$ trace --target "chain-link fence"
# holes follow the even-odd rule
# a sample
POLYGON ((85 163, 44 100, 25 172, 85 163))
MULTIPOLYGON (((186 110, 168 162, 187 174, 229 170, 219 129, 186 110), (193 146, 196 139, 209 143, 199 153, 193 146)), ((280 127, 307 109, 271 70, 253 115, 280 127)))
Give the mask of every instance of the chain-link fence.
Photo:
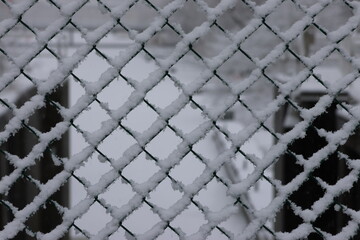
POLYGON ((358 239, 360 222, 359 161, 360 154, 358 129, 360 114, 357 104, 359 88, 359 42, 360 5, 358 1, 334 0, 309 1, 297 0, 98 0, 94 1, 36 0, 0 0, 0 144, 0 195, 0 239, 300 239, 358 239))

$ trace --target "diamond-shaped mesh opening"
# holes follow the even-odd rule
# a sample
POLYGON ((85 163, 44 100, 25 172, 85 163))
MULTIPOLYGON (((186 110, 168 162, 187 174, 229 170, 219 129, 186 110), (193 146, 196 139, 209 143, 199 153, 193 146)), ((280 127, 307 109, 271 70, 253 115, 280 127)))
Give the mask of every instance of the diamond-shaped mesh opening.
POLYGON ((94 202, 90 207, 85 214, 80 217, 75 221, 75 225, 77 226, 84 231, 90 234, 95 234, 99 232, 105 225, 105 224, 111 220, 111 217, 109 213, 107 213, 106 209, 97 202, 94 202), (98 219, 102 219, 101 223, 98 219))
POLYGON ((30 183, 26 178, 22 177, 21 177, 17 179, 9 190, 8 194, 7 199, 12 205, 18 209, 23 209, 25 206, 33 201, 35 196, 39 193, 39 190, 30 183))
MULTIPOLYGON (((63 50, 67 49, 66 50, 68 56, 75 54, 78 49, 78 47, 87 44, 87 42, 85 38, 87 31, 81 28, 78 29, 73 27, 69 24, 63 28, 67 31, 64 33, 67 33, 67 37, 66 41, 62 42, 60 41, 63 40, 61 34, 65 32, 61 32, 56 36, 60 37, 60 39, 55 37, 51 40, 54 41, 55 46, 60 44, 61 43, 65 45, 62 49, 63 50), (68 48, 66 48, 66 44, 70 44, 68 48)), ((57 48, 55 47, 55 49, 59 49, 57 48)), ((61 58, 61 54, 57 54, 60 55, 61 58)))
POLYGON ((140 31, 149 27, 152 22, 153 22, 155 17, 157 16, 157 12, 144 1, 137 1, 126 13, 122 18, 121 21, 126 28, 130 29, 134 29, 140 31))
MULTIPOLYGON (((228 110, 229 115, 232 111, 233 115, 233 117, 232 119, 237 123, 239 122, 241 125, 245 125, 245 126, 253 122, 254 120, 254 118, 251 112, 245 107, 241 103, 237 102, 228 110)), ((225 127, 229 129, 231 131, 240 132, 238 131, 243 128, 238 125, 238 124, 233 125, 229 125, 234 122, 230 121, 232 122, 229 121, 229 123, 230 124, 225 123, 225 127)), ((226 120, 225 118, 226 114, 224 117, 224 120, 226 120)))
POLYGON ((180 228, 182 232, 184 232, 190 235, 198 231, 199 227, 203 224, 206 223, 206 219, 204 218, 204 214, 193 204, 189 204, 188 207, 179 214, 177 216, 172 222, 172 225, 176 228, 180 228), (186 221, 186 219, 192 219, 192 221, 186 221))
POLYGON ((141 82, 145 80, 149 77, 151 73, 155 71, 157 68, 156 62, 148 56, 145 52, 141 51, 125 65, 121 72, 125 77, 130 79, 131 80, 137 80, 135 81, 141 82), (139 65, 141 65, 142 66, 141 71, 137 70, 139 65))
POLYGON ((24 27, 21 23, 18 23, 8 31, 5 34, 2 38, 2 42, 6 43, 4 49, 8 56, 9 56, 13 59, 21 55, 25 52, 29 53, 29 49, 27 44, 33 45, 36 41, 35 42, 36 37, 34 33, 30 30, 29 29, 24 27))
POLYGON ((271 115, 265 125, 268 131, 275 137, 275 141, 279 140, 280 136, 281 135, 274 135, 277 134, 282 134, 291 131, 292 128, 298 123, 304 121, 303 117, 301 115, 301 108, 295 100, 288 98, 283 99, 285 100, 284 104, 275 112, 271 115))
MULTIPOLYGON (((354 57, 359 55, 357 49, 351 46, 349 46, 349 43, 356 42, 352 39, 356 38, 355 35, 356 35, 356 31, 353 32, 342 39, 339 44, 341 45, 339 52, 342 54, 346 54, 347 56, 354 57)), ((352 66, 350 68, 350 65, 348 69, 345 70, 349 71, 353 71, 352 66)), ((349 60, 348 60, 349 62, 351 61, 349 60)))
POLYGON ((281 5, 276 8, 266 19, 266 23, 272 28, 277 31, 279 31, 283 32, 287 30, 296 22, 304 17, 306 15, 291 1, 284 1, 281 5), (287 21, 283 21, 286 17, 287 21))
MULTIPOLYGON (((60 115, 57 108, 53 104, 47 103, 44 108, 39 109, 35 111, 33 115, 29 118, 29 126, 33 127, 38 130, 42 132, 48 132, 60 122, 63 121, 63 120, 60 115), (40 124, 39 116, 43 116, 41 120, 45 121, 46 123, 44 124, 40 124)), ((50 98, 55 96, 53 96, 49 96, 49 100, 50 98)))
POLYGON ((144 103, 142 103, 139 105, 128 114, 125 120, 122 121, 122 124, 127 127, 138 132, 142 132, 149 128, 154 121, 156 120, 157 116, 156 112, 150 108, 144 103))
POLYGON ((207 120, 201 115, 202 111, 193 103, 189 103, 175 116, 170 120, 170 124, 175 126, 179 129, 184 133, 189 133, 192 131, 201 124, 205 122, 207 120))
POLYGON ((36 58, 35 58, 26 66, 25 70, 26 78, 27 78, 35 84, 40 81, 46 81, 52 71, 54 71, 58 66, 58 61, 55 56, 52 55, 49 51, 45 49, 38 54, 36 58), (44 66, 44 61, 46 61, 46 66, 44 66))
POLYGON ((213 26, 207 34, 197 40, 193 46, 193 49, 203 57, 205 57, 210 58, 215 57, 226 47, 232 43, 230 39, 226 37, 224 31, 220 30, 217 26, 213 26))
POLYGON ((163 109, 165 108, 178 98, 181 93, 181 91, 169 77, 165 77, 162 81, 153 88, 147 93, 146 98, 150 103, 155 105, 155 106, 163 109), (160 94, 163 97, 159 98, 160 94))
POLYGON ((273 137, 271 133, 270 133, 266 130, 262 128, 253 135, 240 147, 242 158, 246 159, 247 161, 254 162, 254 166, 255 165, 257 164, 257 160, 262 158, 270 148, 272 144, 273 137))
POLYGON ((143 183, 149 180, 149 178, 159 171, 159 167, 157 167, 154 161, 150 159, 146 159, 146 157, 145 153, 143 153, 133 160, 127 165, 123 171, 124 176, 128 179, 136 182, 137 183, 143 183))
POLYGON ((199 141, 193 146, 193 150, 200 156, 205 158, 206 159, 213 159, 219 154, 216 148, 216 146, 213 140, 215 134, 215 137, 218 133, 220 137, 227 145, 228 142, 224 137, 222 133, 221 133, 217 130, 211 130, 199 141), (210 145, 210 149, 209 147, 210 145))
POLYGON ((110 170, 112 169, 109 163, 105 161, 99 162, 99 157, 96 153, 89 158, 87 159, 86 163, 84 162, 83 166, 82 166, 78 169, 75 171, 75 175, 81 178, 87 179, 86 180, 86 182, 92 184, 96 184, 102 176, 102 175, 106 173, 110 170))
POLYGON ((106 62, 104 58, 99 55, 94 51, 92 51, 92 52, 88 54, 84 60, 80 63, 78 67, 74 69, 73 73, 85 83, 90 82, 95 82, 100 78, 102 73, 104 72, 110 67, 108 63, 106 62), (96 66, 96 68, 93 67, 96 66), (90 70, 91 72, 88 71, 90 70))
MULTIPOLYGON (((311 127, 306 131, 307 137, 305 138, 298 139, 293 142, 290 148, 294 153, 298 155, 302 155, 305 159, 310 157, 319 150, 326 146, 327 145, 327 141, 326 140, 323 136, 319 136, 317 130, 311 127)), ((324 119, 318 119, 315 121, 323 121, 327 118, 322 118, 324 119)))
POLYGON ((328 89, 326 86, 319 77, 313 74, 312 74, 302 82, 301 86, 298 87, 294 92, 294 99, 291 100, 293 107, 296 111, 300 113, 301 110, 298 108, 310 109, 314 107, 321 97, 325 95, 328 91, 328 89))
POLYGON ((169 18, 169 23, 174 26, 178 25, 185 33, 187 33, 191 31, 196 27, 200 25, 205 21, 206 17, 205 13, 200 8, 196 2, 192 1, 187 1, 184 5, 169 18), (196 18, 192 21, 186 21, 186 19, 196 14, 196 18))
POLYGON ((150 40, 146 42, 145 47, 145 49, 151 53, 154 56, 162 58, 166 58, 170 52, 174 50, 176 43, 180 41, 182 37, 172 25, 165 25, 164 27, 153 36, 152 36, 150 40))
POLYGON ((302 208, 303 209, 307 209, 311 208, 315 201, 319 200, 320 198, 324 196, 325 192, 325 190, 319 185, 318 181, 313 178, 313 175, 311 175, 311 178, 307 179, 300 187, 297 191, 293 192, 289 198, 289 200, 296 204, 297 206, 302 208))
POLYGON ((204 164, 192 153, 190 152, 181 160, 180 164, 179 164, 172 168, 170 175, 171 177, 185 185, 187 185, 191 183, 195 180, 198 175, 198 173, 203 171, 205 168, 204 164))
POLYGON ((312 25, 308 26, 295 40, 290 43, 290 47, 291 51, 295 53, 298 56, 312 56, 322 48, 330 44, 331 42, 327 39, 325 34, 318 28, 312 24, 312 25))
POLYGON ((321 230, 331 234, 334 235, 340 232, 343 227, 347 225, 347 224, 350 219, 347 215, 335 210, 336 207, 332 206, 329 206, 329 207, 324 213, 320 215, 314 223, 314 227, 321 229, 321 230), (332 217, 336 215, 336 218, 332 217), (326 228, 323 227, 326 226, 326 228))
MULTIPOLYGON (((226 11, 226 13, 222 15, 217 19, 217 23, 224 29, 230 32, 235 34, 236 33, 242 29, 251 21, 254 16, 254 12, 253 11, 247 4, 242 1, 237 1, 235 6, 232 8, 226 11)), ((208 1, 209 2, 213 0, 208 1)))
POLYGON ((156 137, 151 140, 151 142, 146 145, 146 150, 154 156, 155 158, 160 159, 165 159, 169 156, 171 152, 173 152, 181 141, 181 138, 176 135, 169 127, 167 127, 159 133, 156 137))
POLYGON ((253 62, 252 56, 248 56, 242 52, 236 51, 234 55, 233 55, 223 63, 220 67, 217 72, 221 79, 231 86, 232 85, 247 77, 248 77, 252 70, 254 70, 256 66, 253 62))
POLYGON ((176 183, 169 180, 170 179, 165 179, 150 193, 148 199, 151 203, 157 205, 155 206, 160 206, 165 209, 169 208, 179 200, 182 196, 181 192, 179 192, 179 189, 177 189, 176 183))
POLYGON ((39 231, 45 233, 47 233, 53 230, 57 225, 61 224, 62 220, 61 221, 62 213, 58 210, 62 207, 61 205, 66 203, 64 201, 58 202, 60 201, 55 201, 61 199, 61 195, 60 191, 64 191, 67 186, 63 186, 65 187, 60 188, 58 192, 57 192, 53 195, 49 199, 37 212, 28 219, 26 223, 28 227, 28 228, 31 232, 35 232, 39 231), (50 221, 50 216, 53 216, 55 219, 52 221, 50 221), (43 224, 38 224, 41 223, 43 224))
POLYGON ((101 144, 99 144, 98 148, 101 152, 105 153, 107 157, 116 160, 120 159, 123 155, 126 150, 136 143, 136 142, 133 137, 129 135, 126 131, 123 130, 118 128, 114 131, 108 136, 105 139, 101 144))
POLYGON ((130 36, 129 32, 125 31, 118 31, 120 32, 116 32, 112 34, 110 35, 114 35, 115 33, 115 36, 117 40, 123 47, 130 46, 131 43, 134 43, 134 39, 130 36))
POLYGON ((106 9, 101 9, 98 5, 93 2, 87 2, 86 4, 82 5, 80 9, 72 16, 71 20, 76 26, 81 28, 84 29, 96 29, 96 28, 101 26, 112 19, 107 12, 106 9), (93 16, 89 19, 88 16, 93 16))
POLYGON ((214 179, 212 179, 209 183, 204 186, 204 187, 198 194, 194 199, 196 201, 207 207, 213 211, 218 211, 227 206, 227 205, 231 205, 234 201, 234 199, 226 194, 227 189, 228 188, 218 181, 214 179))
POLYGON ((241 44, 241 48, 249 55, 253 58, 261 59, 265 57, 274 47, 278 45, 281 41, 278 36, 272 32, 267 28, 264 26, 262 26, 259 28, 252 34, 241 44))
POLYGON ((213 233, 214 234, 219 237, 228 235, 229 236, 233 236, 239 234, 243 231, 246 226, 246 222, 242 216, 243 216, 244 212, 243 213, 243 208, 239 206, 239 212, 231 216, 219 225, 219 228, 217 232, 214 228, 213 233))
POLYGON ((22 128, 22 129, 8 139, 8 144, 4 146, 1 147, 1 149, 6 151, 11 154, 14 155, 18 156, 19 158, 23 158, 29 154, 32 150, 33 147, 39 142, 37 136, 32 133, 28 130, 24 128, 22 128), (19 143, 24 144, 26 143, 25 147, 24 147, 19 151, 16 144, 14 143, 19 143))
POLYGON ((266 67, 265 72, 267 78, 279 85, 283 83, 290 82, 292 77, 296 76, 300 72, 307 68, 306 67, 306 66, 299 60, 297 55, 292 54, 293 49, 289 49, 282 54, 280 58, 279 58, 273 63, 272 63, 266 67))
POLYGON ((199 107, 196 105, 200 106, 203 112, 209 112, 218 110, 220 107, 225 108, 221 105, 229 99, 229 98, 232 99, 232 95, 230 93, 230 89, 217 77, 213 77, 199 90, 199 94, 193 95, 192 100, 193 98, 194 102, 191 102, 191 106, 195 108, 195 109, 199 107))
POLYGON ((337 200, 339 201, 336 201, 346 208, 352 209, 356 211, 359 211, 360 207, 360 205, 358 200, 360 196, 357 190, 359 186, 359 181, 356 181, 353 185, 351 189, 348 191, 343 193, 337 200))
POLYGON ((123 205, 128 203, 135 194, 132 189, 130 185, 122 178, 121 178, 114 182, 108 187, 107 191, 99 195, 99 198, 104 199, 107 203, 117 207, 123 206, 123 205))
POLYGON ((271 103, 274 90, 273 84, 270 82, 265 77, 261 77, 263 78, 258 79, 255 83, 248 87, 243 93, 241 98, 241 102, 243 106, 251 110, 253 113, 259 111, 266 109, 271 103), (258 94, 260 94, 264 95, 264 97, 259 99, 258 94))
POLYGON ((333 169, 339 169, 341 165, 343 162, 338 160, 337 156, 333 155, 330 155, 320 166, 319 168, 315 170, 312 176, 317 177, 321 178, 320 179, 328 184, 332 185, 336 183, 337 182, 339 178, 338 171, 333 169))
POLYGON ((29 26, 33 29, 39 28, 40 25, 43 29, 47 27, 49 22, 53 22, 57 20, 61 17, 59 10, 52 4, 48 2, 44 1, 39 1, 36 3, 29 9, 23 15, 22 19, 25 24, 29 26), (40 16, 38 15, 42 15, 43 19, 33 16, 40 16))
POLYGON ((80 125, 81 123, 81 130, 89 132, 92 132, 98 129, 100 129, 102 125, 101 125, 103 121, 104 121, 110 118, 109 117, 104 109, 97 102, 93 102, 92 104, 75 119, 74 124, 76 125, 80 125))
POLYGON ((337 29, 345 24, 353 14, 349 6, 343 1, 338 1, 330 3, 322 12, 321 12, 316 16, 315 21, 318 24, 326 29, 326 30, 331 31, 337 30, 337 29), (331 15, 335 20, 330 23, 328 19, 331 15))
POLYGON ((245 144, 241 146, 241 148, 245 153, 252 154, 257 157, 260 158, 265 155, 265 154, 270 148, 272 144, 272 142, 271 144, 273 138, 272 134, 265 129, 261 128, 245 142, 245 144))
POLYGON ((142 234, 151 229, 156 223, 160 221, 160 218, 154 213, 153 212, 149 206, 145 204, 142 204, 141 206, 134 211, 123 221, 123 225, 130 231, 135 234, 142 234), (144 219, 147 221, 142 221, 142 219, 144 219))
POLYGON ((185 56, 180 59, 170 68, 170 72, 173 77, 180 83, 184 85, 193 84, 201 77, 201 75, 206 68, 206 67, 201 61, 198 56, 191 52, 188 52, 185 56))
POLYGON ((126 32, 121 31, 114 33, 110 32, 100 39, 96 45, 96 53, 97 55, 102 57, 106 60, 110 60, 115 58, 127 47, 133 42, 126 33, 126 32))
MULTIPOLYGON (((9 85, 5 88, 5 93, 2 97, 4 98, 5 102, 9 102, 19 108, 23 107, 26 103, 28 103, 35 94, 35 90, 32 88, 34 84, 32 83, 22 75, 20 75, 9 85), (23 96, 20 98, 16 98, 16 95, 23 96)), ((14 110, 12 105, 11 107, 7 106, 8 109, 14 110)))
POLYGON ((105 88, 97 95, 99 100, 104 103, 106 103, 109 108, 109 109, 114 110, 119 108, 124 104, 125 104, 128 99, 130 95, 134 90, 126 81, 119 77, 119 78, 115 79, 105 88))
POLYGON ((333 89, 336 86, 340 84, 338 83, 344 82, 344 77, 353 70, 352 69, 351 64, 341 55, 337 52, 334 52, 329 56, 319 65, 314 68, 313 72, 320 80, 324 82, 329 89, 333 89), (332 67, 337 64, 340 67, 337 69, 332 67))
MULTIPOLYGON (((268 207, 274 197, 274 194, 275 190, 273 186, 268 180, 269 179, 261 178, 249 191, 248 196, 249 200, 251 203, 250 207, 254 208, 256 210, 260 210, 266 207, 268 207)), ((263 174, 268 178, 272 178, 271 174, 268 173, 271 171, 267 171, 263 174)))

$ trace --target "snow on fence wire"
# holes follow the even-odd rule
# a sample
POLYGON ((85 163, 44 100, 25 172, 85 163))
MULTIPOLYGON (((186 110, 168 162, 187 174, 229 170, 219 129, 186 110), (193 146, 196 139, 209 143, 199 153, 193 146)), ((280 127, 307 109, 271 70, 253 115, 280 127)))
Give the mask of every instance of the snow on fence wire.
MULTIPOLYGON (((95 2, 81 0, 73 1, 50 0, 46 2, 59 15, 56 20, 48 22, 46 27, 38 28, 26 20, 33 8, 44 1, 33 0, 21 1, 2 0, 2 8, 9 10, 0 21, 1 59, 4 64, 0 82, 1 102, 3 106, 2 127, 0 135, 1 149, 0 209, 1 219, 0 239, 51 239, 69 238, 69 229, 76 229, 84 239, 108 239, 120 229, 126 233, 121 237, 129 239, 156 239, 169 230, 178 239, 210 239, 216 230, 216 239, 349 239, 357 237, 360 221, 358 189, 359 165, 356 133, 360 119, 360 108, 343 97, 356 91, 356 82, 360 72, 359 61, 349 46, 355 42, 360 19, 360 4, 356 1, 330 1, 271 0, 265 1, 207 0, 184 0, 162 1, 156 0, 96 1, 97 7, 108 18, 93 29, 83 27, 74 17, 84 7, 95 2), (200 202, 196 197, 214 178, 227 189, 225 194, 233 200, 217 211, 200 202), (93 51, 110 65, 95 82, 90 82, 77 76, 76 68, 93 51), (159 169, 144 182, 139 183, 124 176, 123 172, 141 154, 145 154, 159 169), (184 184, 172 176, 172 171, 190 153, 205 166, 191 184, 184 184), (122 129, 135 142, 116 158, 112 158, 98 147, 118 129, 122 129), (99 94, 120 77, 132 90, 125 102, 113 108, 99 98, 99 94), (86 178, 76 176, 76 170, 87 164, 87 160, 95 153, 112 167, 95 183, 89 183, 86 178), (147 205, 159 219, 146 232, 137 232, 126 227, 126 221, 141 205, 147 205), (63 57, 49 45, 64 31, 77 31, 84 42, 69 57, 63 57), (157 117, 146 130, 139 132, 123 124, 127 117, 141 103, 156 113, 157 117), (160 158, 146 147, 165 129, 169 129, 181 140, 166 158, 160 158), (133 79, 131 73, 125 76, 123 70, 129 62, 139 54, 143 54, 156 63, 156 69, 140 82, 133 79), (110 220, 99 222, 100 230, 93 234, 77 225, 76 221, 86 214, 94 203, 100 204, 110 216, 110 220), (181 93, 165 107, 157 107, 146 96, 165 79, 172 82, 181 93), (170 121, 189 104, 201 111, 204 121, 189 132, 184 132, 170 121), (45 50, 59 61, 57 67, 44 79, 33 77, 25 69, 45 50), (107 115, 100 128, 85 132, 75 121, 95 101, 107 115), (190 234, 175 226, 173 220, 190 206, 197 207, 205 220, 195 232, 190 234), (177 76, 171 68, 191 53, 203 67, 199 76, 184 83, 177 76), (258 131, 266 131, 276 142, 260 157, 245 153, 242 148, 258 131), (180 192, 180 196, 169 208, 155 204, 149 196, 164 180, 169 180, 175 191, 180 192), (144 28, 134 29, 124 24, 123 17, 140 3, 156 15, 144 28), (128 36, 128 46, 112 56, 103 53, 98 45, 110 32, 119 30, 128 36), (134 192, 129 201, 121 205, 110 204, 100 196, 119 179, 134 192), (259 209, 254 207, 247 194, 262 178, 274 189, 274 196, 267 205, 259 209), (15 28, 30 32, 36 43, 14 55, 6 46, 6 38, 15 28), (195 147, 211 130, 215 130, 230 144, 218 143, 218 156, 209 159, 198 152, 195 147), (165 28, 177 37, 164 58, 150 52, 147 44, 165 28), (214 79, 227 93, 219 105, 209 106, 196 101, 197 94, 207 92, 205 86, 214 79), (74 129, 85 139, 87 146, 69 157, 58 151, 57 144, 67 142, 67 132, 74 129), (65 198, 53 196, 65 190, 70 179, 78 181, 85 189, 87 195, 75 205, 69 207, 65 198), (230 130, 222 122, 225 114, 236 106, 241 106, 240 115, 250 115, 246 127, 230 130), (220 173, 222 167, 235 168, 238 154, 254 165, 252 170, 240 180, 220 173), (4 97, 20 76, 25 77, 34 89, 20 100, 11 101, 4 97), (72 105, 63 100, 70 79, 78 82, 84 92, 72 105), (238 212, 245 217, 245 226, 240 230, 221 225, 238 212), (18 206, 9 195, 25 198, 21 194, 24 189, 16 188, 20 181, 27 183, 26 188, 32 188, 32 197, 18 206), (181 16, 173 17, 190 2, 204 17, 199 20, 196 14, 181 20, 181 16), (21 135, 17 141, 11 140, 24 131, 34 146, 19 154, 21 135), (252 105, 253 100, 262 97, 263 88, 273 89, 274 97, 262 105, 252 105), (231 60, 233 69, 242 69, 234 74, 221 75, 219 70, 231 60), (41 222, 51 221, 57 213, 57 219, 52 226, 42 228, 33 223, 36 217, 41 222), (44 163, 43 172, 55 170, 47 177, 35 167, 44 163), (212 37, 212 43, 220 44, 216 52, 206 40, 212 37), (334 68, 344 74, 334 82, 334 68), (48 108, 53 110, 34 118, 35 113, 48 108), (328 172, 320 172, 328 164, 332 166, 328 172), (48 119, 49 115, 55 117, 40 124, 38 119, 48 119), (256 91, 249 97, 248 90, 255 86, 256 91), (324 127, 324 123, 335 122, 336 126, 324 127), (218 36, 208 36, 211 31, 217 31, 218 36), (267 169, 273 169, 276 174, 267 174, 267 169), (303 204, 301 198, 311 201, 303 204), (243 58, 233 58, 239 53, 243 58)), ((139 13, 134 19, 142 19, 139 13)))

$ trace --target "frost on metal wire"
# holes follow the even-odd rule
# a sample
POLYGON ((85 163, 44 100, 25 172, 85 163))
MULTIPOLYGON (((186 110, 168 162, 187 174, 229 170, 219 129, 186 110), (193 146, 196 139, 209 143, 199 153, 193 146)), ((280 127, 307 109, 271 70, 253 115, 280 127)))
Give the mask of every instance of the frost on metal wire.
POLYGON ((357 49, 360 4, 356 1, 316 1, 284 0, 253 1, 249 0, 130 0, 122 1, 2 0, 0 14, 0 79, 1 125, 0 239, 11 239, 22 236, 32 239, 58 239, 75 235, 85 239, 248 239, 349 239, 358 235, 360 207, 346 204, 348 198, 360 199, 356 194, 349 195, 357 185, 360 168, 355 141, 352 152, 346 148, 349 141, 357 136, 360 112, 354 101, 344 102, 341 98, 345 93, 357 100, 359 65, 357 49), (334 156, 342 169, 334 182, 329 183, 317 175, 316 170, 329 163, 334 156), (318 126, 316 120, 333 109, 342 120, 341 126, 330 131, 318 126), (322 145, 308 155, 292 146, 303 139, 310 141, 309 130, 322 140, 322 145), (261 182, 265 182, 271 199, 259 208, 250 192, 261 182), (310 195, 305 188, 310 182, 316 186, 321 195, 306 207, 295 200, 294 195, 310 195), (285 155, 291 156, 294 165, 300 170, 289 179, 275 173, 285 166, 285 155), (95 219, 97 230, 87 228, 86 216, 96 205, 107 217, 95 219), (337 212, 341 219, 336 226, 323 229, 320 220, 329 211, 337 212), (214 203, 202 194, 215 183, 216 195, 224 195, 227 201, 214 203), (320 94, 311 106, 304 106, 300 100, 303 92, 320 94), (298 220, 291 229, 280 226, 288 219, 279 216, 286 210, 298 220), (43 222, 51 211, 55 212, 56 220, 52 227, 40 228, 35 222, 43 222), (79 199, 69 205, 59 194, 66 194, 69 182, 74 190, 69 197, 79 199), (21 184, 32 191, 20 205, 15 198, 21 196, 21 184), (93 57, 101 59, 81 71, 82 66, 93 57), (74 91, 74 99, 66 103, 67 87, 74 91), (68 140, 69 132, 82 138, 82 143, 68 140), (145 207, 155 220, 143 221, 145 207), (91 117, 82 117, 95 106, 99 110, 91 117), (71 147, 70 154, 60 154, 59 143, 64 148, 71 147), (78 40, 66 46, 68 32, 78 40), (95 127, 86 124, 104 115, 95 127), (180 117, 190 112, 192 117, 188 123, 180 117), (57 63, 52 65, 40 58, 53 58, 57 63), (267 139, 274 139, 272 146, 264 147, 267 139), (251 154, 250 148, 260 149, 261 154, 251 154), (80 170, 92 165, 87 175, 80 170), (189 162, 179 176, 176 171, 189 162), (237 217, 242 226, 231 223, 237 217), (233 113, 232 122, 224 121, 233 113), (108 46, 112 51, 105 50, 100 46, 108 46), (191 181, 181 180, 192 175, 191 181), (24 131, 29 141, 22 139, 24 131))

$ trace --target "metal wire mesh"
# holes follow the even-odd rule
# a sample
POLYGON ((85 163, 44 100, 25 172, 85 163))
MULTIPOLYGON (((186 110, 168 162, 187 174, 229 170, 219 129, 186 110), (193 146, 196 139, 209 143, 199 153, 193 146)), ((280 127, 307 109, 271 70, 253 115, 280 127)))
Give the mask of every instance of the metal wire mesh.
POLYGON ((357 145, 357 132, 360 116, 359 106, 343 98, 355 92, 360 69, 356 51, 349 48, 348 44, 355 42, 360 19, 359 2, 322 0, 317 2, 293 0, 244 1, 226 0, 216 1, 192 0, 157 1, 153 0, 103 1, 64 1, 56 0, 40 1, 2 1, 2 8, 6 10, 0 23, 0 48, 1 60, 0 101, 4 108, 0 137, 2 158, 0 188, 1 221, 0 240, 24 236, 30 239, 61 239, 73 228, 85 239, 109 239, 119 232, 128 239, 159 239, 166 232, 178 239, 317 239, 348 239, 358 236, 359 221, 358 188, 359 165, 357 145), (225 188, 223 192, 230 200, 219 209, 213 209, 199 199, 200 192, 214 180, 225 188), (104 210, 109 217, 94 234, 78 222, 95 204, 104 210), (261 130, 276 141, 261 157, 245 152, 244 147, 261 130), (261 180, 266 182, 274 195, 269 203, 261 208, 255 208, 247 193, 261 180), (190 234, 176 224, 175 219, 191 206, 198 210, 204 221, 190 234), (172 171, 190 156, 204 168, 186 185, 172 171), (156 218, 147 230, 140 232, 130 228, 127 220, 145 205, 156 218), (92 183, 78 172, 95 154, 109 168, 92 183), (166 180, 179 195, 175 201, 165 207, 149 197, 166 180), (91 66, 99 73, 93 82, 83 78, 77 69, 94 52, 108 67, 91 66), (28 69, 44 53, 59 62, 44 80, 28 69), (156 166, 156 170, 147 172, 142 168, 140 175, 147 175, 146 181, 140 182, 134 180, 125 172, 142 155, 156 166), (95 104, 106 116, 99 126, 86 130, 77 120, 95 104), (128 65, 141 54, 154 64, 144 79, 136 80, 137 72, 125 71, 128 65), (186 132, 175 119, 189 106, 201 115, 202 121, 186 132), (76 45, 70 56, 64 56, 57 47, 63 43, 57 41, 64 32, 76 32, 82 44, 76 45), (75 182, 85 190, 84 197, 71 207, 63 197, 53 197, 61 192, 65 194, 69 181, 75 182), (126 39, 125 47, 111 55, 99 46, 111 33, 124 35, 126 39), (178 142, 163 156, 158 156, 156 149, 162 146, 149 147, 165 131, 170 132, 178 142), (66 148, 69 130, 77 133, 85 142, 84 147, 69 156, 58 149, 59 144, 66 148), (185 83, 174 68, 191 54, 198 67, 196 77, 191 71, 185 83), (154 116, 143 129, 136 129, 131 123, 131 115, 137 108, 150 110, 154 116), (120 190, 112 187, 118 180, 132 192, 123 204, 110 203, 102 197, 106 193, 121 194, 120 190), (56 16, 56 20, 44 23, 31 19, 31 11, 35 11, 39 4, 46 4, 56 16), (214 130, 218 134, 213 136, 218 154, 210 159, 196 146, 214 130), (100 95, 120 79, 130 91, 122 103, 116 96, 100 95), (21 79, 25 79, 27 88, 33 87, 21 100, 6 100, 7 94, 21 79), (152 96, 152 91, 164 82, 170 82, 178 94, 168 103, 163 104, 161 91, 152 96), (246 177, 237 180, 236 162, 239 155, 253 167, 246 177), (235 110, 246 127, 231 129, 222 121, 235 110), (83 22, 81 12, 90 5, 97 7, 102 21, 92 21, 89 15, 83 22), (82 94, 70 105, 66 100, 67 86, 76 83, 82 94), (9 195, 20 192, 22 181, 30 193, 24 203, 17 205, 9 195), (246 223, 241 230, 222 224, 235 214, 240 214, 246 223), (208 93, 212 91, 224 91, 226 95, 216 95, 215 104, 201 101, 199 95, 208 93), (103 145, 105 141, 125 148, 119 155, 111 156, 103 145), (54 213, 55 225, 45 228, 35 226, 36 221, 46 222, 46 215, 54 213), (24 131, 27 135, 24 150, 19 154, 20 146, 11 146, 21 140, 24 131), (116 143, 117 130, 131 139, 126 143, 116 143), (343 69, 342 76, 331 82, 334 69, 343 69), (324 127, 323 122, 334 122, 339 116, 335 126, 324 127), (12 41, 17 35, 26 36, 24 40, 12 41), (337 220, 335 226, 330 220, 334 215, 337 220), (167 46, 164 54, 159 42, 167 46), (313 146, 313 152, 303 152, 313 146), (329 172, 327 166, 338 171, 329 172), (41 164, 43 172, 36 170, 41 164), (287 221, 291 222, 289 227, 284 227, 287 221), (39 113, 45 120, 37 119, 39 113))

